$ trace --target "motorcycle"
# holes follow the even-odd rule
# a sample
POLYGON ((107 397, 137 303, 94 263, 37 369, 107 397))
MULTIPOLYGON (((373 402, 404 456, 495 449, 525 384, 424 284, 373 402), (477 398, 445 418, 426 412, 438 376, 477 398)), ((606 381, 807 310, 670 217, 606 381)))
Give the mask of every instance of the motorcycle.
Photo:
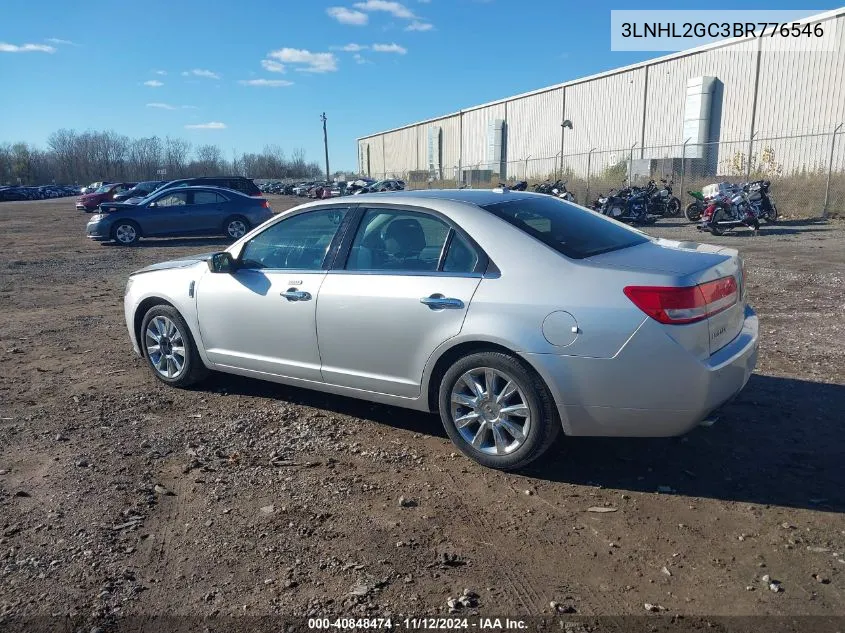
POLYGON ((746 226, 753 229, 756 233, 759 229, 759 214, 758 207, 750 201, 746 186, 736 191, 713 198, 703 212, 699 223, 696 228, 701 231, 707 231, 716 236, 720 236, 731 230, 740 226, 746 226))
POLYGON ((506 189, 512 191, 526 191, 528 185, 527 181, 521 180, 523 181, 517 181, 514 185, 510 186, 504 183, 499 183, 499 187, 504 190, 506 189))
POLYGON ((553 183, 546 181, 542 183, 535 184, 534 187, 535 192, 554 196, 574 203, 575 199, 573 194, 566 189, 567 181, 558 180, 553 183))
POLYGON ((598 212, 611 218, 621 222, 644 225, 654 224, 658 217, 650 214, 648 208, 648 195, 647 190, 636 187, 631 187, 619 191, 613 194, 613 190, 604 198, 599 197, 600 205, 598 212))
POLYGON ((708 205, 707 200, 701 191, 687 191, 688 195, 694 198, 695 202, 689 203, 685 209, 685 216, 689 222, 697 222, 701 217, 703 212, 708 205))
POLYGON ((778 213, 776 205, 772 202, 769 193, 770 181, 766 180, 759 180, 750 182, 745 186, 748 193, 750 203, 758 207, 758 217, 768 223, 776 223, 778 219, 778 213))
POLYGON ((659 182, 663 183, 663 187, 658 189, 654 181, 650 180, 646 188, 648 198, 649 214, 666 217, 676 217, 679 213, 681 204, 679 199, 672 195, 672 183, 662 178, 659 182))

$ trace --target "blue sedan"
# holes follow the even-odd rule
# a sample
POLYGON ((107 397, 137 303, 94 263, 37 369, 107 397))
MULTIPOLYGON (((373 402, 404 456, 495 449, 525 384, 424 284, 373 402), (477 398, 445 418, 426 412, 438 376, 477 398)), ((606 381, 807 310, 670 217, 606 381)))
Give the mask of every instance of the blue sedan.
POLYGON ((212 187, 186 187, 175 190, 166 190, 154 193, 138 204, 116 203, 112 202, 100 204, 98 213, 91 217, 87 225, 87 236, 94 241, 112 241, 125 246, 133 245, 142 237, 179 237, 209 235, 223 235, 234 240, 240 238, 250 230, 272 217, 273 213, 266 199, 248 196, 232 190, 212 187))

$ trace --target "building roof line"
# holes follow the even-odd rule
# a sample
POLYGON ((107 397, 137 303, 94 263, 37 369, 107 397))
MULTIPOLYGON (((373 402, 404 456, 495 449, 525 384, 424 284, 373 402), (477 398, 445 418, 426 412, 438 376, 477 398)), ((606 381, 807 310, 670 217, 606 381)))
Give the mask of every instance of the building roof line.
MULTIPOLYGON (((358 137, 355 141, 360 141, 390 133, 427 124, 446 119, 476 110, 548 92, 610 76, 623 73, 712 50, 737 45, 758 39, 750 37, 722 40, 628 65, 526 92, 458 110, 454 112, 358 137)), ((812 23, 830 20, 845 15, 845 6, 832 10, 797 20, 796 23, 812 23)))

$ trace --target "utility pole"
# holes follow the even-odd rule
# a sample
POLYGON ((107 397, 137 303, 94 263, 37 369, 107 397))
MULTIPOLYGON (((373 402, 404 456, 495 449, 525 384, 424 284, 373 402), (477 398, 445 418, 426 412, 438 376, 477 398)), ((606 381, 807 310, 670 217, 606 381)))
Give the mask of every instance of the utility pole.
POLYGON ((331 182, 330 172, 329 165, 329 157, 327 139, 327 131, 326 127, 327 117, 324 111, 321 116, 321 120, 323 125, 324 143, 325 154, 326 170, 326 181, 331 182))

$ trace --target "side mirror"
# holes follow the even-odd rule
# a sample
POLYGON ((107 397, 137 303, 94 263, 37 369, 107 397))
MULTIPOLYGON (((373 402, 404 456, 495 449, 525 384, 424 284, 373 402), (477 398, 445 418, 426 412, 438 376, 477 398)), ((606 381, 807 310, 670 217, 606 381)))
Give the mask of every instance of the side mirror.
POLYGON ((232 273, 236 268, 235 260, 230 253, 223 251, 225 252, 214 253, 207 261, 207 265, 212 273, 232 273))

